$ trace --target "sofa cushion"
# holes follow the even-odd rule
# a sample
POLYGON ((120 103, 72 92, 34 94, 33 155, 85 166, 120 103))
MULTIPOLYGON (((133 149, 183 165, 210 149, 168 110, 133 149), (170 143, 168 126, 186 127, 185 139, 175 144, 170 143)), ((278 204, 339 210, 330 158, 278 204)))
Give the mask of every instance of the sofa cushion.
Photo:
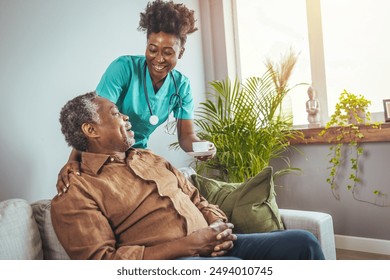
POLYGON ((235 226, 234 231, 237 233, 243 233, 266 232, 284 229, 275 197, 273 178, 273 170, 270 166, 265 168, 255 176, 243 183, 227 183, 207 178, 197 174, 191 175, 195 185, 200 192, 210 203, 218 205, 226 214, 228 218, 235 226))
POLYGON ((55 260, 69 260, 69 257, 60 243, 54 231, 52 224, 50 211, 51 207, 51 200, 41 200, 31 204, 33 209, 35 218, 41 235, 43 251, 44 259, 55 260))
POLYGON ((42 261, 43 257, 42 246, 38 227, 34 218, 31 206, 24 199, 10 199, 0 203, 0 259, 5 260, 34 260, 38 259, 42 261))

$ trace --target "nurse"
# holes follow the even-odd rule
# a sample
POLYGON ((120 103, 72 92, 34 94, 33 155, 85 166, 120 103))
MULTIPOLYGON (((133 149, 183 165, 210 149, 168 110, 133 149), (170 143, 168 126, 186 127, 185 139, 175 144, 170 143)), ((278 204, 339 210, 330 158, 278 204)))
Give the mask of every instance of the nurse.
MULTIPOLYGON (((166 2, 158 0, 148 3, 145 11, 140 14, 139 30, 146 32, 147 40, 145 55, 128 55, 119 57, 110 64, 101 79, 96 89, 97 94, 108 99, 117 105, 121 113, 128 115, 131 120, 136 142, 134 148, 147 148, 149 137, 159 125, 164 125, 167 133, 172 134, 177 132, 179 145, 186 152, 192 152, 192 143, 201 141, 194 132, 193 125, 193 112, 194 106, 190 83, 187 77, 175 69, 177 62, 184 55, 187 35, 197 31, 195 24, 194 11, 188 9, 184 4, 176 4, 172 1, 166 2), (176 122, 168 119, 172 112, 176 122)), ((66 164, 58 175, 57 188, 59 195, 66 191, 69 186, 69 173, 79 173, 80 152, 73 150, 66 164)), ((212 148, 208 155, 197 158, 201 160, 207 160, 215 155, 216 149, 212 148)))

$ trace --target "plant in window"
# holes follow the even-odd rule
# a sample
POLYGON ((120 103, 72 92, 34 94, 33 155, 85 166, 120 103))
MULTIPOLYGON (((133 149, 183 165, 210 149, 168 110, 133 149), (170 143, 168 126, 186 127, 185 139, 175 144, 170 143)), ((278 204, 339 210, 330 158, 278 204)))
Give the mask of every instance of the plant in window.
MULTIPOLYGON (((278 103, 277 111, 275 113, 273 117, 276 118, 281 118, 287 121, 292 125, 293 123, 293 119, 291 99, 288 94, 292 88, 288 88, 288 81, 296 64, 298 56, 291 48, 287 53, 283 54, 279 61, 273 61, 269 58, 266 58, 265 65, 271 75, 275 87, 276 93, 275 98, 275 102, 278 103)), ((299 84, 293 87, 300 85, 299 84)))
POLYGON ((274 175, 276 177, 286 173, 300 170, 290 166, 289 159, 283 155, 290 146, 290 140, 301 135, 301 132, 292 129, 292 121, 280 116, 279 109, 283 99, 290 89, 287 83, 297 59, 295 52, 291 52, 280 60, 279 64, 268 62, 268 70, 260 77, 252 77, 242 81, 236 80, 232 82, 228 79, 221 81, 214 81, 210 83, 212 91, 208 93, 208 99, 200 105, 196 113, 195 125, 199 128, 198 134, 200 138, 213 142, 217 148, 216 156, 212 159, 207 161, 196 161, 196 167, 197 171, 228 182, 241 182, 255 175, 268 165, 272 159, 281 158, 286 164, 286 168, 277 171, 274 175))
POLYGON ((214 81, 210 83, 213 91, 208 94, 212 97, 202 104, 196 114, 198 118, 194 121, 200 129, 198 135, 203 139, 213 142, 217 148, 217 154, 213 159, 206 161, 196 161, 196 168, 199 173, 205 172, 218 179, 230 182, 241 182, 259 173, 264 167, 268 166, 271 159, 278 158, 284 158, 288 168, 275 172, 276 176, 296 169, 290 167, 288 158, 283 157, 283 152, 289 148, 289 140, 299 134, 292 129, 290 122, 280 118, 274 119, 280 101, 276 93, 269 72, 266 76, 249 78, 243 84, 236 80, 232 83, 228 78, 224 81, 214 81), (215 104, 210 100, 216 100, 215 104))
MULTIPOLYGON (((330 172, 326 182, 330 184, 334 197, 339 200, 339 197, 334 190, 337 188, 337 178, 341 168, 344 164, 343 160, 346 156, 345 152, 349 151, 350 170, 348 178, 350 183, 347 185, 347 189, 352 191, 353 197, 358 200, 355 195, 356 185, 361 181, 358 175, 359 169, 359 158, 363 153, 363 147, 359 144, 364 136, 360 129, 362 125, 370 125, 374 128, 380 128, 380 123, 371 123, 371 113, 367 110, 372 101, 366 99, 363 95, 358 95, 344 90, 339 97, 338 103, 336 104, 335 111, 332 115, 329 121, 319 135, 321 136, 328 135, 330 143, 334 143, 330 148, 329 158, 330 168, 330 172), (348 150, 342 149, 347 144, 348 150)), ((374 194, 379 195, 381 191, 375 190, 374 194)))

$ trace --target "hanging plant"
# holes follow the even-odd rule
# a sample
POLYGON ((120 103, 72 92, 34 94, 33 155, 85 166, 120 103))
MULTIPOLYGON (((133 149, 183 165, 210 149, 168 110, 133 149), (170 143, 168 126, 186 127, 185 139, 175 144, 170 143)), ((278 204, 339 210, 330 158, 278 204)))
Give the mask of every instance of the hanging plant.
MULTIPOLYGON (((343 163, 343 159, 347 157, 349 152, 350 171, 348 177, 349 182, 347 186, 348 190, 352 191, 354 199, 358 200, 355 195, 356 187, 361 180, 359 177, 359 159, 363 154, 364 150, 360 144, 364 136, 360 129, 361 125, 370 125, 374 128, 380 128, 380 123, 371 123, 371 115, 368 108, 372 101, 366 99, 362 94, 358 95, 344 90, 340 95, 333 114, 323 130, 318 134, 321 136, 329 136, 329 142, 334 144, 330 146, 329 160, 330 166, 330 173, 326 180, 331 187, 332 193, 336 199, 340 199, 338 195, 335 191, 337 187, 337 178, 343 163)), ((373 192, 376 195, 382 195, 378 189, 373 192)))

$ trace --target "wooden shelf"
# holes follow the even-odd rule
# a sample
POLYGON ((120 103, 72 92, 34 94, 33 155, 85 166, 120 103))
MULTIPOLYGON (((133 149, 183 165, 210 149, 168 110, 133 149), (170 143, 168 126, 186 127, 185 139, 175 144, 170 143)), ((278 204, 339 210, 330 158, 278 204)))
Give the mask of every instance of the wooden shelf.
MULTIPOLYGON (((290 144, 294 145, 301 144, 328 144, 333 142, 331 141, 341 128, 339 127, 331 127, 327 133, 323 136, 319 136, 319 134, 324 128, 310 128, 296 129, 302 132, 304 138, 298 138, 290 140, 290 144)), ((359 126, 360 130, 364 136, 359 142, 365 143, 366 142, 386 142, 390 141, 390 123, 384 123, 378 128, 372 128, 371 126, 363 125, 359 126)), ((349 142, 348 137, 342 142, 349 142)))

